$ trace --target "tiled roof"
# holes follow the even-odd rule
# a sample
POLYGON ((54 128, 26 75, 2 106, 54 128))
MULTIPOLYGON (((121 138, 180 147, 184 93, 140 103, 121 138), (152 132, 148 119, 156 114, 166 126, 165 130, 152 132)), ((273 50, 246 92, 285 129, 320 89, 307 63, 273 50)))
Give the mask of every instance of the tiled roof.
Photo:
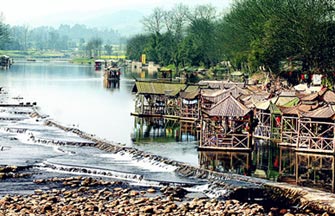
POLYGON ((317 109, 307 112, 303 114, 304 117, 317 118, 332 118, 335 114, 334 107, 329 105, 327 105, 322 107, 321 107, 317 109))
POLYGON ((292 115, 302 115, 302 114, 310 111, 316 108, 317 108, 317 104, 316 106, 314 105, 310 105, 300 104, 300 105, 289 107, 280 107, 280 109, 283 114, 292 115))
POLYGON ((226 81, 218 80, 203 80, 199 82, 200 85, 204 85, 205 84, 209 86, 210 88, 214 88, 225 89, 231 88, 235 86, 243 87, 244 85, 244 83, 239 83, 226 81))
POLYGON ((234 98, 234 97, 230 95, 218 103, 211 109, 208 111, 204 111, 210 116, 216 116, 235 117, 242 117, 249 113, 251 111, 241 103, 234 98))
POLYGON ((335 103, 335 93, 332 91, 328 90, 323 96, 323 100, 328 103, 333 104, 335 103))
POLYGON ((180 97, 184 99, 193 99, 197 97, 200 93, 200 89, 199 86, 195 86, 192 85, 188 86, 185 90, 180 92, 180 97))
POLYGON ((133 90, 133 92, 136 92, 142 94, 151 94, 164 95, 173 96, 177 95, 180 91, 186 88, 186 84, 174 83, 152 82, 146 81, 137 81, 133 90))

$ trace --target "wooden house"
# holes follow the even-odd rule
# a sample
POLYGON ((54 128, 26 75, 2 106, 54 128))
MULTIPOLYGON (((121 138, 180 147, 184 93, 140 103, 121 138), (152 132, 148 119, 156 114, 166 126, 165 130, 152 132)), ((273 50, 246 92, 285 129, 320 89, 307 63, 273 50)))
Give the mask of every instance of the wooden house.
POLYGON ((314 110, 304 113, 300 118, 298 134, 298 139, 297 143, 296 150, 303 151, 315 152, 328 153, 335 153, 335 141, 334 143, 335 135, 334 133, 335 129, 335 105, 326 104, 314 110))
MULTIPOLYGON (((251 124, 253 116, 251 110, 246 107, 240 102, 231 95, 228 95, 221 100, 215 103, 212 103, 210 107, 206 106, 206 104, 202 107, 201 126, 201 135, 200 140, 199 149, 234 150, 251 150, 251 124)), ((222 96, 222 94, 218 94, 218 98, 222 96)), ((211 98, 217 100, 219 99, 215 98, 211 98)))
POLYGON ((200 87, 196 85, 188 85, 187 88, 179 93, 180 103, 179 101, 180 107, 180 116, 181 118, 186 120, 188 119, 192 121, 196 121, 196 120, 200 119, 200 104, 201 100, 200 95, 200 87))
POLYGON ((180 112, 180 105, 178 105, 178 95, 180 91, 186 88, 186 84, 167 82, 141 81, 137 81, 133 88, 133 92, 137 93, 135 104, 135 111, 134 115, 152 117, 164 117, 179 118, 180 112))
POLYGON ((281 114, 282 114, 280 110, 275 104, 275 100, 269 100, 264 102, 256 104, 255 111, 255 117, 258 121, 256 128, 255 126, 254 134, 253 132, 254 137, 264 139, 270 139, 275 140, 280 138, 280 134, 281 132, 280 128, 281 118, 281 114))
POLYGON ((6 69, 10 68, 10 67, 12 64, 12 62, 9 56, 5 55, 1 55, 0 58, 0 66, 2 69, 6 69))
POLYGON ((282 92, 281 94, 265 101, 260 102, 255 104, 255 117, 258 121, 257 125, 254 132, 254 137, 265 139, 269 139, 277 142, 281 142, 282 128, 282 113, 279 107, 289 107, 295 105, 300 100, 295 96, 295 92, 282 92))
POLYGON ((311 105, 303 104, 298 104, 298 105, 290 107, 280 107, 281 113, 282 113, 281 126, 281 139, 279 145, 296 147, 299 133, 298 133, 300 121, 300 116, 301 118, 302 114, 307 112, 315 108, 317 108, 311 105))

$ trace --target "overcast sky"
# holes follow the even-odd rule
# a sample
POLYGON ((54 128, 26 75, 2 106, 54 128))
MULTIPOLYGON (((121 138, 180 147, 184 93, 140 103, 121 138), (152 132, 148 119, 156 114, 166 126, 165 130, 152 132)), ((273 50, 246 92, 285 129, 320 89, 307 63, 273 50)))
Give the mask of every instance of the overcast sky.
POLYGON ((56 26, 62 23, 67 24, 80 23, 89 17, 93 17, 100 13, 115 13, 121 10, 132 10, 140 11, 145 15, 151 12, 153 8, 160 7, 167 10, 178 3, 182 3, 192 7, 196 5, 210 4, 216 7, 218 11, 221 11, 229 6, 233 0, 156 0, 1 0, 2 4, 0 10, 3 14, 5 19, 5 23, 12 25, 25 25, 34 26, 49 25, 56 26))

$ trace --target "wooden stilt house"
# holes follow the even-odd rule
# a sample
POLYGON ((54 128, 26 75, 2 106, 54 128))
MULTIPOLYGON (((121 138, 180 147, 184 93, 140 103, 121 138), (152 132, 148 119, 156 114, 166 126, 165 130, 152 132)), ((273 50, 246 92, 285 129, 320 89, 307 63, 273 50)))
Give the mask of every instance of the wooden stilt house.
POLYGON ((258 120, 258 123, 255 129, 254 133, 254 137, 265 139, 269 139, 276 142, 280 142, 282 133, 282 113, 279 107, 289 107, 295 105, 300 100, 295 96, 295 92, 283 92, 278 96, 276 96, 266 101, 255 104, 255 116, 258 120))
POLYGON ((137 81, 133 88, 133 92, 137 93, 135 104, 135 111, 134 115, 152 117, 166 117, 179 118, 180 112, 180 107, 178 104, 178 95, 180 91, 186 88, 186 84, 175 83, 167 82, 169 83, 161 82, 137 81))
POLYGON ((298 133, 300 121, 300 117, 301 117, 303 113, 307 112, 313 109, 313 106, 304 104, 300 104, 292 107, 280 107, 281 113, 282 111, 281 128, 281 139, 279 145, 296 147, 299 133, 298 133))
POLYGON ((189 85, 186 89, 180 92, 179 96, 180 102, 179 100, 180 108, 180 115, 181 119, 193 121, 200 119, 200 87, 198 86, 193 85, 189 85))
POLYGON ((296 149, 302 151, 318 152, 327 153, 335 153, 335 144, 334 140, 335 138, 334 134, 335 128, 335 110, 334 112, 335 107, 332 105, 325 105, 309 112, 302 114, 304 115, 300 118, 298 134, 298 140, 297 144, 296 149))
POLYGON ((279 108, 270 100, 267 101, 262 103, 260 103, 256 104, 255 111, 255 117, 258 121, 258 123, 254 131, 254 137, 264 139, 278 140, 280 137, 281 129, 280 131, 281 116, 281 112, 279 108))
POLYGON ((215 103, 214 101, 218 100, 219 97, 225 95, 221 93, 216 98, 208 98, 204 95, 202 95, 204 101, 211 101, 211 99, 216 99, 210 104, 203 103, 201 121, 201 133, 199 149, 234 150, 251 150, 251 124, 253 117, 251 110, 246 107, 231 95, 230 94, 219 101, 215 103))
POLYGON ((307 154, 300 152, 296 152, 296 163, 295 161, 296 169, 296 181, 298 185, 317 188, 325 191, 329 191, 333 193, 335 192, 335 168, 334 155, 316 154, 307 154))
POLYGON ((250 168, 252 164, 251 152, 226 151, 199 151, 199 164, 201 168, 207 169, 220 172, 232 172, 243 175, 251 175, 251 171, 250 168))
POLYGON ((301 99, 302 102, 309 105, 313 107, 314 109, 304 113, 302 115, 299 122, 298 139, 296 149, 300 151, 306 151, 324 153, 335 153, 335 141, 334 143, 335 135, 335 93, 331 91, 326 89, 322 89, 321 91, 309 95, 301 99))

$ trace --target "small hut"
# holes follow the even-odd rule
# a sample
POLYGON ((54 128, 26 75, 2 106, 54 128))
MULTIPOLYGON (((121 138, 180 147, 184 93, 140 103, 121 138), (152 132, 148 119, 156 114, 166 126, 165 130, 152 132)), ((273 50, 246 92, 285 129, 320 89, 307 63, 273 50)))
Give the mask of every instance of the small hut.
POLYGON ((2 69, 7 69, 11 66, 12 62, 9 56, 5 55, 1 55, 0 58, 0 65, 2 69))
POLYGON ((231 95, 229 95, 209 108, 203 107, 202 111, 201 126, 201 133, 199 149, 233 150, 251 150, 251 135, 252 127, 251 123, 253 118, 251 110, 247 108, 241 103, 231 95))
POLYGON ((194 121, 199 119, 200 115, 200 87, 195 85, 189 85, 185 90, 181 91, 179 95, 180 97, 180 117, 183 119, 189 119, 194 121))
POLYGON ((106 88, 110 88, 112 87, 117 88, 115 87, 120 87, 120 86, 121 68, 113 67, 110 66, 106 68, 104 72, 104 85, 106 88))
POLYGON ((168 115, 172 117, 179 117, 179 111, 180 113, 178 102, 178 95, 180 91, 186 88, 186 84, 166 82, 140 81, 136 81, 132 91, 137 94, 135 104, 135 111, 137 115, 142 115, 150 117, 161 117, 164 115, 168 115))
POLYGON ((335 105, 327 104, 323 106, 316 109, 303 114, 300 120, 299 128, 298 133, 298 140, 296 148, 297 150, 304 151, 324 153, 330 153, 335 154, 335 141, 334 143, 335 135, 334 133, 335 129, 335 105))
POLYGON ((282 113, 279 107, 290 107, 294 105, 299 102, 299 99, 295 96, 295 92, 282 92, 281 94, 265 101, 261 102, 255 104, 255 116, 258 120, 258 124, 255 129, 254 136, 259 138, 272 140, 276 142, 280 142, 282 133, 282 113))
POLYGON ((255 117, 258 121, 258 123, 254 131, 254 137, 263 139, 267 139, 276 140, 280 139, 281 129, 280 131, 281 117, 281 112, 279 108, 272 102, 274 100, 269 100, 264 102, 256 104, 255 111, 255 117))

